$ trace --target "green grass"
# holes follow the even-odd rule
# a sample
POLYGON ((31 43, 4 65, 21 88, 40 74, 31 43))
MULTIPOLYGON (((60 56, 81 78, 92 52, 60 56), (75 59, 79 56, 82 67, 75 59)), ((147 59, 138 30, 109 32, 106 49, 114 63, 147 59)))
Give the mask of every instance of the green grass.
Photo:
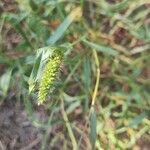
POLYGON ((5 70, 0 78, 0 95, 3 102, 7 98, 11 90, 16 90, 16 99, 25 105, 25 108, 28 113, 33 125, 44 130, 45 134, 40 149, 53 148, 60 145, 62 149, 109 149, 133 149, 140 146, 138 141, 145 139, 150 142, 150 93, 150 72, 149 68, 150 62, 150 24, 149 19, 150 13, 149 4, 149 0, 122 0, 121 2, 111 3, 105 0, 100 1, 66 0, 49 1, 45 0, 26 0, 24 5, 21 0, 17 0, 19 9, 15 12, 3 12, 0 18, 0 64, 5 66, 5 70), (62 63, 60 74, 55 84, 53 94, 50 94, 43 106, 49 117, 48 121, 43 123, 33 117, 34 107, 38 102, 37 95, 39 80, 40 82, 43 67, 47 58, 53 52, 46 46, 62 46, 65 50, 65 57, 62 63), (20 37, 18 44, 16 44, 8 46, 9 33, 10 29, 20 37), (48 133, 50 127, 52 131, 56 126, 62 126, 63 128, 50 139, 48 133))

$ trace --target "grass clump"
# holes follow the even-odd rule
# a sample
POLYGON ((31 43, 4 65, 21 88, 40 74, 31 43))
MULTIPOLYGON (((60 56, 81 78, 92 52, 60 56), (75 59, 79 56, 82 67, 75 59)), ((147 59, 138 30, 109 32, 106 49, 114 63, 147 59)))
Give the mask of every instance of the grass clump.
POLYGON ((68 149, 77 148, 83 150, 100 149, 118 149, 145 149, 150 142, 150 134, 149 130, 150 124, 149 116, 150 108, 150 90, 149 81, 150 72, 149 68, 150 60, 150 23, 149 19, 150 13, 150 4, 149 0, 103 0, 99 1, 81 0, 70 0, 72 1, 60 0, 51 1, 45 0, 26 0, 24 3, 20 0, 16 0, 15 7, 17 7, 16 11, 10 11, 10 7, 1 9, 2 6, 8 6, 0 2, 0 10, 4 10, 0 20, 0 71, 1 75, 0 80, 0 95, 2 98, 2 103, 6 99, 10 99, 11 95, 14 95, 16 101, 24 104, 27 112, 29 112, 33 125, 41 129, 45 133, 42 138, 40 146, 44 149, 68 149), (59 81, 60 88, 58 94, 52 93, 64 55, 67 55, 63 64, 61 78, 59 81), (40 119, 36 119, 34 114, 37 107, 37 102, 44 105, 38 106, 47 116, 44 123, 40 119), (59 48, 60 44, 67 48, 66 52, 59 48), (34 90, 36 92, 28 94, 28 89, 34 90), (53 51, 54 44, 57 47, 53 51), (43 103, 47 100, 46 105, 43 103), (50 97, 47 96, 50 92, 50 97))

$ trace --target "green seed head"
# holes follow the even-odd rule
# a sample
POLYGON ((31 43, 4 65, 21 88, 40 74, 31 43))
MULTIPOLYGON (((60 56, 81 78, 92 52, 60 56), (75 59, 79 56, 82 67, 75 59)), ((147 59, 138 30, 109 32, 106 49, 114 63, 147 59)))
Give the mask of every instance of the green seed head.
POLYGON ((63 50, 61 49, 55 49, 52 56, 49 59, 44 69, 43 75, 42 76, 41 81, 39 85, 38 102, 39 105, 43 103, 44 102, 49 91, 52 92, 52 88, 53 90, 55 80, 59 71, 60 66, 63 58, 63 50))

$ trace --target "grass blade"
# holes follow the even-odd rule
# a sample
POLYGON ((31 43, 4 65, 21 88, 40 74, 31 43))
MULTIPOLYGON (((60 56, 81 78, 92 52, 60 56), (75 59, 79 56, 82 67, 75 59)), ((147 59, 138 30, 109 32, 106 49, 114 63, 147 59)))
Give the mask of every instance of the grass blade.
POLYGON ((66 18, 60 25, 56 30, 49 38, 47 41, 47 43, 48 45, 56 43, 62 36, 69 26, 76 18, 76 17, 81 16, 81 9, 82 8, 78 7, 74 9, 66 18))
POLYGON ((108 54, 114 56, 118 55, 118 52, 115 50, 107 46, 93 43, 94 42, 90 42, 86 40, 84 40, 82 41, 90 47, 96 50, 105 54, 108 54))
POLYGON ((0 88, 4 97, 8 94, 7 93, 9 86, 11 78, 12 73, 12 69, 8 69, 6 72, 6 73, 3 74, 0 79, 0 88))
POLYGON ((97 134, 96 135, 97 121, 96 113, 93 107, 92 110, 90 118, 90 138, 92 146, 92 149, 94 150, 95 149, 95 145, 97 134))

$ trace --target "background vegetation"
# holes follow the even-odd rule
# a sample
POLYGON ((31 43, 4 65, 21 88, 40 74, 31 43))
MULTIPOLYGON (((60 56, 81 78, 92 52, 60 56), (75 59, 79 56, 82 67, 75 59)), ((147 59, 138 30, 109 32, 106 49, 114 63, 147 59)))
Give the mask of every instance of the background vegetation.
POLYGON ((99 149, 109 150, 124 149, 149 149, 150 145, 150 122, 149 118, 150 108, 150 77, 150 55, 149 51, 150 47, 150 4, 149 0, 69 0, 2 0, 0 3, 0 100, 0 148, 5 149, 59 149, 99 149), (45 51, 45 46, 58 46, 63 45, 66 50, 65 56, 55 87, 54 93, 47 98, 47 102, 41 106, 37 106, 37 90, 35 86, 35 92, 29 93, 29 80, 34 64, 37 63, 37 54, 39 48, 45 51), (25 137, 21 138, 23 134, 25 137), (22 120, 21 118, 27 118, 22 120))

